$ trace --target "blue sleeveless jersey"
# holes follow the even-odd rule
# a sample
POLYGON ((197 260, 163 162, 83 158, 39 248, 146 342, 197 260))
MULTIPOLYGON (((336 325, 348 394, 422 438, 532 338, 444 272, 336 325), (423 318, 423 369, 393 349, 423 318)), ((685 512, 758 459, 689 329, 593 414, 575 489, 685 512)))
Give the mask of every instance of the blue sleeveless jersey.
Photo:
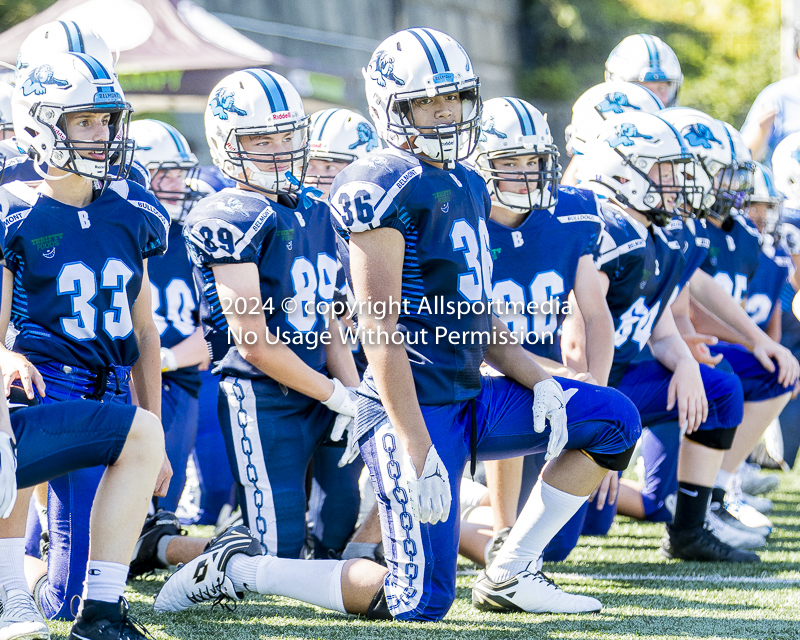
POLYGON ((561 362, 560 331, 565 315, 559 312, 574 287, 579 259, 585 255, 594 255, 604 225, 598 211, 598 204, 593 192, 568 186, 560 186, 558 202, 554 210, 531 211, 519 227, 511 229, 490 219, 487 223, 492 247, 493 267, 493 300, 496 312, 510 330, 518 334, 525 348, 535 354, 561 362), (552 300, 542 311, 541 304, 552 300))
POLYGON ((752 319, 762 330, 766 329, 775 306, 780 302, 782 289, 788 283, 788 279, 794 271, 794 265, 792 259, 782 248, 764 245, 759 256, 759 263, 754 276, 749 286, 745 309, 752 319))
POLYGON ((4 223, 3 246, 7 268, 14 274, 14 283, 11 320, 19 331, 14 347, 34 363, 52 361, 93 370, 115 365, 130 366, 138 359, 138 352, 131 316, 131 308, 138 296, 142 284, 143 260, 164 253, 167 247, 168 215, 151 193, 129 180, 113 183, 90 204, 82 208, 71 207, 39 194, 19 181, 0 187, 0 209, 4 223))
POLYGON ((614 338, 615 350, 608 386, 615 386, 620 382, 628 366, 645 346, 664 311, 679 293, 684 261, 679 242, 656 226, 647 228, 620 210, 604 207, 602 212, 606 226, 596 264, 609 277, 610 283, 607 300, 614 323, 615 333, 614 338))
MULTIPOLYGON (((492 263, 487 222, 491 204, 484 181, 475 171, 459 164, 451 171, 440 169, 399 150, 383 150, 349 165, 333 181, 330 201, 337 226, 343 236, 381 227, 396 229, 405 238, 405 254, 402 277, 402 302, 398 323, 398 329, 405 334, 404 344, 410 361, 419 402, 428 405, 450 404, 476 397, 481 387, 479 368, 491 338, 492 317, 489 303, 492 291, 492 263), (458 303, 463 303, 463 313, 458 317, 458 303)), ((344 254, 341 261, 349 274, 349 260, 344 254)), ((365 379, 371 375, 368 368, 365 379)))
POLYGON ((710 243, 708 255, 701 266, 704 271, 713 277, 718 284, 740 304, 747 296, 749 284, 753 278, 759 263, 761 241, 757 230, 744 216, 736 215, 733 219, 733 227, 728 233, 711 224, 706 225, 710 243))
MULTIPOLYGON (((233 340, 229 340, 227 314, 236 311, 233 307, 223 308, 217 295, 213 265, 253 263, 258 266, 261 293, 267 325, 273 336, 285 343, 309 366, 320 371, 325 364, 325 349, 322 339, 327 335, 330 304, 333 299, 336 280, 336 241, 327 206, 314 200, 309 206, 282 198, 278 204, 255 192, 228 188, 206 197, 193 207, 184 225, 184 235, 194 266, 195 283, 201 294, 200 315, 217 373, 249 378, 266 377, 264 373, 251 365, 240 356, 233 340)), ((253 309, 255 301, 246 301, 248 312, 253 309)), ((257 340, 265 340, 267 336, 257 336, 257 340)))
MULTIPOLYGON (((199 310, 191 263, 182 237, 183 225, 173 221, 169 233, 169 245, 166 253, 149 261, 148 272, 151 288, 151 299, 154 321, 161 337, 161 346, 170 348, 178 344, 194 333, 199 324, 199 310)), ((196 366, 192 366, 161 374, 163 379, 174 382, 196 397, 201 385, 200 374, 196 366)))

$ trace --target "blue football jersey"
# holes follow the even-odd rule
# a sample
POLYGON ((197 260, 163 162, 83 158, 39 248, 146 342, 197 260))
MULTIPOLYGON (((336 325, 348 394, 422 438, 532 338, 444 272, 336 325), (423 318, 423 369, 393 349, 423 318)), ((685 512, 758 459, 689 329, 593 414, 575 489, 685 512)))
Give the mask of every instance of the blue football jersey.
POLYGON ((733 225, 730 231, 726 232, 710 223, 706 227, 710 242, 709 253, 700 268, 713 277, 718 284, 740 304, 747 296, 749 284, 754 276, 759 263, 761 240, 758 232, 745 216, 737 215, 733 217, 733 225))
POLYGON ((794 265, 792 259, 782 248, 764 245, 760 254, 758 266, 749 287, 745 309, 752 319, 762 330, 766 329, 775 306, 780 302, 781 292, 789 277, 794 271, 794 265))
MULTIPOLYGON (((405 238, 405 254, 402 277, 402 301, 391 301, 400 305, 398 329, 405 334, 404 344, 412 367, 418 400, 421 404, 438 405, 455 403, 475 397, 481 388, 480 366, 491 338, 492 263, 487 220, 491 206, 485 182, 475 171, 459 164, 451 171, 439 169, 403 151, 393 149, 377 152, 346 167, 334 180, 330 197, 334 218, 343 236, 381 227, 397 229, 405 238), (461 301, 464 313, 459 316, 458 305, 461 301)), ((341 261, 349 274, 349 261, 344 254, 341 261)), ((371 377, 368 368, 364 379, 371 377)))
POLYGON ((607 300, 614 323, 614 358, 609 378, 609 387, 618 384, 628 366, 645 346, 662 314, 679 293, 684 261, 680 243, 659 227, 653 226, 649 229, 620 210, 604 206, 601 210, 606 224, 596 264, 609 277, 610 283, 607 300))
POLYGON ((0 187, 0 210, 4 224, 3 245, 7 268, 14 274, 11 320, 18 331, 15 348, 34 362, 54 361, 95 371, 113 365, 132 366, 139 357, 130 310, 141 290, 144 260, 164 253, 167 249, 169 217, 156 199, 137 184, 127 181, 113 183, 91 203, 82 208, 71 207, 40 194, 20 181, 0 187))
MULTIPOLYGON (((216 372, 250 378, 265 377, 264 373, 251 365, 241 357, 229 332, 227 315, 237 311, 233 306, 223 308, 217 294, 212 266, 239 263, 255 263, 259 270, 261 295, 267 325, 274 338, 286 343, 309 366, 321 371, 325 362, 325 349, 322 339, 326 332, 336 283, 336 241, 327 206, 315 201, 306 206, 284 197, 277 204, 259 193, 233 188, 205 197, 193 207, 184 225, 184 234, 195 269, 195 281, 201 294, 200 313, 216 372)), ((248 312, 263 307, 258 301, 244 301, 248 312)))
MULTIPOLYGON (((199 325, 199 306, 192 271, 192 265, 188 255, 186 245, 182 237, 183 225, 174 221, 170 227, 168 249, 165 254, 154 258, 148 262, 148 272, 151 288, 151 303, 154 321, 161 337, 161 346, 170 348, 178 344, 193 334, 199 325)), ((195 365, 170 372, 163 372, 162 377, 166 380, 172 381, 196 396, 201 385, 200 374, 195 365)))
POLYGON ((598 211, 598 203, 593 192, 568 186, 560 186, 558 204, 552 210, 532 211, 518 228, 511 229, 491 219, 487 222, 492 247, 493 267, 493 302, 496 312, 510 330, 518 334, 524 347, 531 352, 561 362, 559 330, 566 315, 561 310, 574 286, 579 260, 585 255, 594 255, 604 225, 598 211), (542 303, 550 301, 543 309, 542 303))
POLYGON ((684 267, 679 285, 681 290, 706 259, 710 246, 710 242, 706 228, 706 220, 688 219, 676 215, 665 228, 665 234, 679 243, 684 259, 684 267))

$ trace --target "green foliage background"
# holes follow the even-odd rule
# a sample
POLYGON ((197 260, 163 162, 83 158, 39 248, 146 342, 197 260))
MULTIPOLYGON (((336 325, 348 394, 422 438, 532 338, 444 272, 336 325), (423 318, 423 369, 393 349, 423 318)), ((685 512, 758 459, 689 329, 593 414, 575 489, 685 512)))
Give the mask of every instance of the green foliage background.
POLYGON ((584 90, 602 81, 604 61, 613 47, 627 35, 644 32, 659 36, 675 50, 681 63, 685 79, 680 96, 681 104, 698 108, 740 127, 755 97, 764 86, 779 79, 780 0, 521 0, 523 12, 522 40, 523 64, 519 72, 519 92, 528 99, 573 102, 584 90))
MULTIPOLYGON (((518 71, 518 88, 521 96, 530 100, 571 103, 586 89, 603 80, 603 64, 609 52, 626 35, 641 32, 656 34, 672 46, 680 59, 685 78, 680 98, 682 104, 702 109, 737 126, 741 125, 752 101, 763 87, 779 78, 780 0, 519 0, 524 18, 520 27, 522 63, 518 71)), ((0 0, 0 32, 53 4, 54 0, 0 0)))

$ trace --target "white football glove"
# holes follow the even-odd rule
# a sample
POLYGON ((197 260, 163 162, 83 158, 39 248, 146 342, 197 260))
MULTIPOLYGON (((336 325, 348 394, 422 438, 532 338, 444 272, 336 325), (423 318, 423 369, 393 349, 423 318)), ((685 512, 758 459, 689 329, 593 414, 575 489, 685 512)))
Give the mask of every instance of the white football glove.
POLYGON ((171 349, 164 347, 160 348, 161 368, 161 372, 170 372, 178 369, 177 359, 174 353, 171 349))
POLYGON ((17 463, 15 446, 10 436, 4 432, 0 432, 0 517, 4 519, 9 517, 15 505, 17 494, 17 488, 16 473, 17 463))
POLYGON ((549 378, 534 385, 533 418, 533 428, 538 433, 542 433, 546 427, 545 419, 549 420, 551 429, 545 460, 551 460, 559 455, 568 441, 568 435, 566 405, 569 399, 576 393, 578 389, 572 389, 565 392, 555 379, 549 378))
POLYGON ((338 464, 340 468, 345 466, 357 458, 360 452, 358 442, 353 436, 357 397, 353 390, 345 386, 337 379, 333 377, 334 390, 330 398, 322 403, 331 410, 339 414, 335 419, 334 426, 330 435, 330 440, 336 442, 341 440, 345 432, 347 432, 347 446, 338 464))
POLYGON ((450 512, 451 502, 451 493, 448 472, 433 444, 428 451, 421 476, 418 475, 411 456, 404 452, 403 457, 403 472, 407 477, 408 505, 412 516, 420 522, 434 524, 447 521, 450 512))

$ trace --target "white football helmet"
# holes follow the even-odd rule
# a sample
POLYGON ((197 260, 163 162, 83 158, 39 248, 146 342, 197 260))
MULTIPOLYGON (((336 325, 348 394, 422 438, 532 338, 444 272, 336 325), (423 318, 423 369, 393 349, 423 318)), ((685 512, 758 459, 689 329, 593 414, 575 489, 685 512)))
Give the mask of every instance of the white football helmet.
POLYGON ((18 77, 31 67, 39 63, 47 62, 52 54, 59 53, 84 53, 96 59, 108 70, 113 72, 116 61, 105 41, 93 30, 87 27, 81 27, 73 21, 55 21, 43 25, 34 30, 22 43, 17 58, 16 65, 18 77))
POLYGON ((696 158, 698 171, 694 177, 695 186, 702 188, 702 193, 695 193, 689 203, 697 217, 705 217, 715 201, 716 187, 721 181, 717 174, 733 163, 733 152, 728 134, 723 123, 696 109, 684 107, 672 107, 661 112, 659 116, 674 127, 681 135, 684 145, 696 158))
POLYGON ((566 147, 568 154, 582 154, 584 145, 595 137, 598 130, 606 120, 616 114, 632 112, 659 113, 664 107, 657 96, 643 86, 633 83, 621 81, 609 81, 591 87, 578 98, 573 107, 571 124, 565 129, 566 147))
POLYGON ((683 76, 678 58, 672 49, 658 37, 647 34, 637 34, 626 37, 612 50, 605 64, 605 80, 620 80, 639 83, 646 82, 665 82, 670 84, 670 96, 666 106, 676 106, 678 92, 683 81, 683 76))
POLYGON ((528 102, 516 98, 509 97, 492 99, 484 103, 481 130, 474 162, 486 181, 491 197, 504 207, 519 213, 526 213, 534 209, 548 209, 557 203, 560 174, 559 154, 554 142, 545 116, 528 102), (520 156, 537 156, 535 166, 511 167, 503 168, 502 162, 520 156), (510 183, 516 192, 498 189, 501 182, 510 183))
POLYGON ((307 136, 310 118, 305 115, 300 95, 286 78, 269 70, 252 68, 233 73, 225 78, 212 90, 205 112, 205 125, 206 135, 213 161, 227 177, 260 191, 274 194, 297 192, 300 188, 306 171, 309 151, 307 136), (247 136, 271 136, 276 134, 289 134, 292 138, 292 151, 277 153, 245 152, 240 139, 247 136))
POLYGON ((59 53, 50 55, 47 62, 28 69, 18 78, 12 101, 12 110, 17 146, 35 160, 34 167, 39 173, 41 163, 89 178, 104 180, 126 179, 133 154, 133 141, 128 139, 128 124, 132 110, 115 76, 94 58, 82 53, 59 53), (69 138, 65 115, 78 112, 110 113, 109 140, 90 142, 69 138), (80 156, 79 151, 104 154, 103 160, 94 160, 80 156), (110 166, 120 164, 118 171, 110 171, 110 166))
POLYGON ((380 137, 389 144, 399 148, 405 144, 412 153, 425 155, 431 159, 449 166, 468 157, 474 149, 479 134, 481 106, 479 92, 480 83, 465 49, 453 38, 439 31, 426 28, 414 28, 401 31, 384 40, 373 54, 368 66, 362 70, 370 113, 380 137), (460 121, 432 126, 420 126, 415 121, 411 101, 459 92, 461 115, 460 121))
MULTIPOLYGON (((366 118, 351 110, 340 108, 332 108, 316 112, 310 116, 309 143, 309 158, 331 162, 350 163, 365 156, 370 152, 381 147, 379 138, 374 127, 366 118)), ((314 175, 309 168, 306 174, 307 183, 311 177, 316 184, 332 184, 333 176, 314 175)))
POLYGON ((0 82, 0 140, 13 136, 13 122, 11 104, 11 99, 15 88, 11 85, 4 82, 0 82))
POLYGON ((730 124, 722 122, 728 136, 732 157, 732 163, 719 174, 715 182, 714 202, 708 210, 708 216, 723 221, 723 230, 730 231, 728 227, 732 225, 731 210, 735 208, 741 212, 746 211, 753 188, 755 165, 749 150, 738 131, 730 124))
POLYGON ((135 159, 147 169, 151 178, 151 188, 173 220, 181 221, 199 196, 189 186, 199 172, 199 161, 190 148, 184 136, 176 129, 167 123, 156 120, 145 119, 135 121, 130 124, 129 135, 135 142, 135 159), (178 183, 169 179, 169 174, 176 170, 180 172, 180 182, 183 188, 177 189, 168 187, 178 183))
POLYGON ((773 239, 778 240, 784 200, 784 195, 776 188, 772 173, 768 167, 758 162, 754 162, 755 171, 754 173, 753 190, 750 200, 751 207, 749 212, 752 220, 763 234, 773 237, 773 239), (763 212, 754 210, 752 205, 765 205, 763 212), (763 215, 762 219, 755 219, 763 215))
POLYGON ((694 158, 684 145, 681 137, 670 124, 653 114, 635 112, 616 115, 605 122, 595 139, 588 144, 577 174, 580 186, 612 199, 645 215, 656 225, 664 227, 675 214, 686 214, 684 203, 690 200, 699 189, 689 180, 679 179, 680 173, 690 177, 696 174, 694 158), (656 163, 670 163, 673 172, 667 181, 662 182, 662 174, 652 177, 648 175, 656 163))
POLYGON ((787 199, 786 206, 795 209, 800 208, 800 132, 796 132, 785 137, 775 148, 771 161, 776 187, 787 199))

